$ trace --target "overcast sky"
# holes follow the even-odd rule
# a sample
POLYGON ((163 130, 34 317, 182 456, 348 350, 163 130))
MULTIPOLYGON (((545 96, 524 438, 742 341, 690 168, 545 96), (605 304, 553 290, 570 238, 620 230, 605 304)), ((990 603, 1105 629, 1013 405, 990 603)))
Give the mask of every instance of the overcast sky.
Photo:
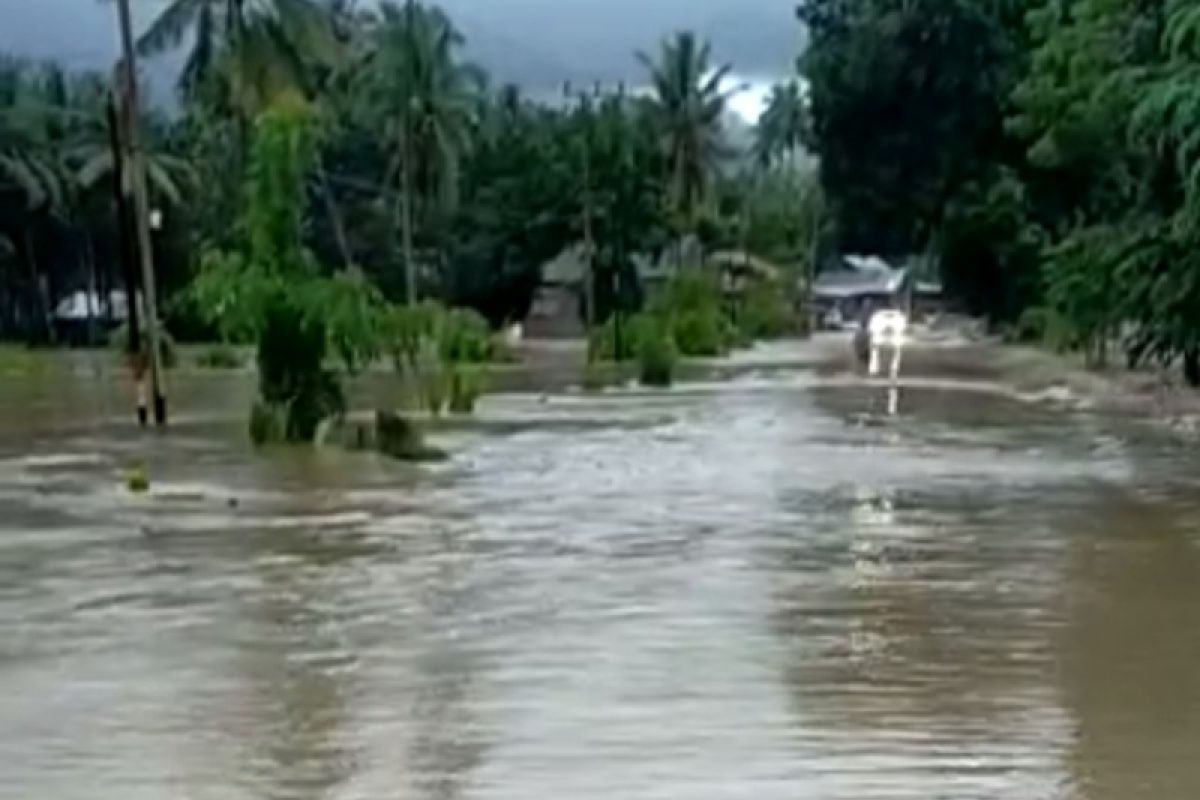
MULTIPOLYGON (((681 28, 692 28, 712 40, 717 60, 733 63, 740 76, 763 81, 792 72, 800 41, 800 28, 793 15, 794 0, 443 0, 438 4, 447 10, 468 38, 468 56, 486 67, 498 81, 514 81, 533 91, 559 86, 566 80, 579 84, 595 81, 637 83, 641 72, 633 54, 638 50, 654 51, 661 36, 681 28)), ((116 39, 111 0, 0 0, 0 50, 41 58, 56 57, 76 66, 100 67, 112 62, 116 39)), ((162 4, 161 0, 132 0, 136 22, 145 24, 162 4)))

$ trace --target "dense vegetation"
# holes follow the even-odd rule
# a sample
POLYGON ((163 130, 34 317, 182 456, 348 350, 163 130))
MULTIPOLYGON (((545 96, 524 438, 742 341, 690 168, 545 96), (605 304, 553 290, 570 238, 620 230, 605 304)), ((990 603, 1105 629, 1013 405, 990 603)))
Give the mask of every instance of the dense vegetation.
MULTIPOLYGON (((748 318, 693 301, 684 281, 649 303, 638 264, 694 261, 696 250, 743 249, 799 270, 838 251, 933 256, 953 300, 1022 336, 1046 338, 1103 362, 1116 342, 1135 360, 1181 363, 1189 380, 1200 381, 1200 132, 1200 11, 1187 0, 801 0, 796 12, 809 41, 794 76, 776 86, 754 141, 735 148, 726 128, 729 71, 694 34, 678 33, 641 58, 645 90, 567 86, 560 97, 531 100, 513 86, 492 87, 449 17, 425 3, 383 4, 368 11, 326 0, 174 0, 141 38, 143 55, 188 47, 175 111, 143 115, 151 193, 165 220, 155 240, 169 329, 178 337, 254 338, 295 344, 313 335, 311 362, 339 355, 348 366, 390 352, 410 366, 421 360, 396 304, 471 307, 493 326, 526 317, 545 262, 571 248, 588 266, 580 310, 597 327, 593 352, 629 355, 618 331, 652 330, 667 340, 657 354, 721 352, 744 337, 778 327, 779 298, 754 297, 748 318), (806 177, 807 149, 819 166, 820 193, 806 177), (290 322, 265 309, 273 302, 292 309, 290 322), (303 303, 322 309, 313 328, 303 303)), ((109 133, 108 86, 100 77, 9 59, 0 64, 0 332, 37 341, 55 336, 50 309, 71 290, 123 285, 109 133)), ((320 408, 336 408, 336 392, 325 386, 320 408)))
POLYGON ((810 31, 810 45, 799 64, 810 88, 812 137, 837 239, 844 250, 867 249, 889 255, 928 253, 938 256, 949 291, 972 311, 1019 325, 1019 331, 1083 350, 1095 364, 1105 361, 1110 343, 1122 343, 1131 359, 1180 360, 1190 381, 1200 382, 1200 265, 1195 256, 1200 225, 1200 6, 1184 0, 803 0, 797 12, 810 31))
MULTIPOLYGON (((687 32, 668 37, 657 50, 642 55, 649 95, 612 87, 566 87, 563 96, 531 101, 512 86, 492 87, 483 71, 470 62, 467 43, 440 9, 419 3, 381 5, 367 12, 324 0, 241 2, 174 0, 145 32, 138 44, 144 56, 187 47, 176 111, 147 113, 141 122, 149 150, 152 201, 165 220, 155 239, 168 326, 177 337, 212 336, 213 330, 185 291, 208 250, 246 250, 246 184, 256 120, 284 97, 300 98, 313 110, 313 151, 300 182, 303 247, 324 275, 343 269, 361 272, 392 303, 434 298, 448 305, 474 307, 494 325, 526 316, 545 261, 581 241, 593 266, 587 298, 593 320, 641 302, 634 262, 638 254, 654 258, 693 233, 712 246, 737 246, 740 204, 726 202, 734 176, 750 170, 750 155, 734 152, 724 137, 728 68, 714 61, 707 44, 687 32)), ((38 341, 54 335, 49 313, 56 300, 76 289, 122 286, 107 121, 108 87, 101 77, 7 58, 0 66, 0 331, 38 341)), ((783 156, 799 144, 798 123, 781 117, 761 143, 764 162, 783 175, 783 156)), ((774 256, 791 263, 807 252, 794 226, 769 222, 759 228, 774 256)))
MULTIPOLYGON (((706 250, 750 247, 794 270, 810 252, 811 222, 792 218, 816 189, 794 166, 805 115, 796 85, 781 86, 754 147, 732 148, 726 134, 729 67, 715 62, 708 44, 686 31, 667 37, 654 52, 639 55, 649 92, 566 86, 562 96, 533 102, 513 86, 491 87, 450 19, 434 6, 385 2, 367 11, 327 0, 172 0, 137 43, 143 56, 187 48, 172 112, 148 111, 137 122, 144 136, 152 206, 158 211, 154 243, 167 328, 177 337, 255 344, 261 392, 252 425, 257 438, 307 439, 345 404, 334 362, 351 371, 386 354, 418 383, 429 410, 469 410, 480 387, 472 365, 490 341, 486 330, 527 316, 546 261, 566 251, 583 263, 580 312, 593 326, 638 311, 647 300, 638 266, 665 262, 696 269, 706 250)), ((0 63, 0 334, 46 343, 62 333, 52 312, 59 300, 78 292, 123 289, 137 276, 124 273, 135 261, 124 236, 113 128, 119 103, 102 77, 8 58, 0 63)), ((719 292, 706 310, 661 315, 686 352, 724 350, 729 322, 719 292)), ((759 333, 778 332, 779 280, 774 298, 757 297, 759 333)))

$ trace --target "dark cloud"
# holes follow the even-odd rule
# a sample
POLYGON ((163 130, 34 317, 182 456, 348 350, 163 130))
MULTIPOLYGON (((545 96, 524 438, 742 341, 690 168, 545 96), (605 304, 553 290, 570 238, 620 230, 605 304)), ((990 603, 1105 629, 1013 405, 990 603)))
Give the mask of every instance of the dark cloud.
MULTIPOLYGON (((443 0, 442 4, 469 38, 468 54, 501 81, 515 82, 532 89, 547 89, 568 80, 580 84, 596 80, 636 82, 642 74, 633 54, 639 50, 653 51, 664 34, 688 27, 710 38, 719 61, 732 63, 740 74, 770 76, 791 72, 801 32, 793 14, 794 0, 443 0)), ((112 62, 115 38, 111 3, 104 0, 0 0, 6 15, 0 30, 0 50, 41 58, 58 57, 73 65, 98 67, 112 62)), ((148 20, 160 4, 158 0, 133 0, 135 16, 148 20)))

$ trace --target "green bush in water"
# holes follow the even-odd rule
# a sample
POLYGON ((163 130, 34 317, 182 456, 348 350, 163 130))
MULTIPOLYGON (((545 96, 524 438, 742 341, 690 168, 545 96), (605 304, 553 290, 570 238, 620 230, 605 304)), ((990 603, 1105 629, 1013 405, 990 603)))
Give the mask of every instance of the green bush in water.
POLYGON ((645 314, 632 315, 610 316, 606 322, 592 329, 589 336, 589 362, 607 362, 632 360, 637 357, 641 333, 647 319, 645 314))
POLYGON ((281 300, 267 308, 257 356, 262 406, 279 408, 284 412, 282 439, 295 442, 312 441, 318 426, 325 418, 345 414, 345 399, 335 375, 323 367, 327 346, 326 332, 323 324, 281 300))
POLYGON ((1040 344, 1060 352, 1064 352, 1078 346, 1078 336, 1068 320, 1054 309, 1042 306, 1028 308, 1022 313, 1015 326, 1009 333, 1007 338, 1015 342, 1031 344, 1040 344))
POLYGON ((412 365, 412 372, 421 405, 433 416, 439 416, 446 407, 449 391, 447 369, 439 356, 437 346, 434 342, 427 340, 421 346, 418 354, 412 365))
POLYGON ((249 435, 252 443, 259 446, 283 441, 285 437, 286 423, 286 409, 278 404, 273 404, 258 400, 251 408, 249 424, 249 435))
POLYGON ((674 315, 670 321, 670 331, 680 354, 685 356, 696 357, 712 357, 726 354, 733 342, 733 330, 727 319, 719 309, 689 309, 674 315))
POLYGON ((639 379, 642 385, 656 387, 669 387, 672 383, 677 354, 675 344, 669 332, 656 320, 651 319, 646 324, 640 336, 638 351, 639 379))
POLYGON ((719 279, 716 272, 694 267, 682 271, 671 280, 657 299, 651 304, 650 313, 665 324, 666 330, 674 340, 678 353, 690 357, 711 357, 727 353, 737 340, 736 331, 724 311, 719 279))
POLYGON ((125 475, 125 482, 127 490, 131 493, 136 494, 143 494, 149 491, 150 487, 150 482, 147 470, 144 465, 139 464, 130 468, 125 475))
POLYGON ((719 277, 715 272, 698 267, 689 267, 681 271, 669 281, 663 292, 652 306, 651 311, 663 316, 669 316, 689 311, 705 312, 710 311, 720 312, 722 304, 722 296, 719 277))
POLYGON ((473 413, 478 400, 482 393, 483 383, 483 376, 476 367, 458 365, 451 365, 449 369, 448 390, 448 408, 451 413, 457 415, 468 415, 473 413))
POLYGON ((795 320, 793 312, 785 292, 780 284, 771 281, 755 280, 749 285, 741 301, 738 317, 738 329, 745 339, 753 340, 779 338, 793 332, 795 320))
POLYGON ((478 364, 490 362, 493 354, 493 342, 491 332, 487 322, 480 314, 468 309, 451 309, 443 313, 438 327, 437 334, 440 356, 445 362, 456 363, 478 364))

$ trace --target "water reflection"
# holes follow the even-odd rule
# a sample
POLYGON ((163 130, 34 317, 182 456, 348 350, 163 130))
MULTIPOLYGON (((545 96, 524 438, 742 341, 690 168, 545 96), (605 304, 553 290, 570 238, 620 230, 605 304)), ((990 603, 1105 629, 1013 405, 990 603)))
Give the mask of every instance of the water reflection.
POLYGON ((838 764, 838 772, 827 777, 820 797, 935 797, 954 773, 959 797, 1051 797, 1064 780, 1060 752, 1067 747, 1070 726, 1045 678, 1052 668, 1053 583, 1059 557, 1055 543, 1039 539, 1039 522, 1018 512, 1027 497, 962 496, 859 486, 828 507, 815 526, 818 535, 797 539, 779 553, 774 592, 773 628, 792 648, 784 671, 799 729, 812 732, 801 740, 804 758, 838 764), (1003 528, 1028 532, 1007 542, 989 537, 1003 519, 1003 528))

